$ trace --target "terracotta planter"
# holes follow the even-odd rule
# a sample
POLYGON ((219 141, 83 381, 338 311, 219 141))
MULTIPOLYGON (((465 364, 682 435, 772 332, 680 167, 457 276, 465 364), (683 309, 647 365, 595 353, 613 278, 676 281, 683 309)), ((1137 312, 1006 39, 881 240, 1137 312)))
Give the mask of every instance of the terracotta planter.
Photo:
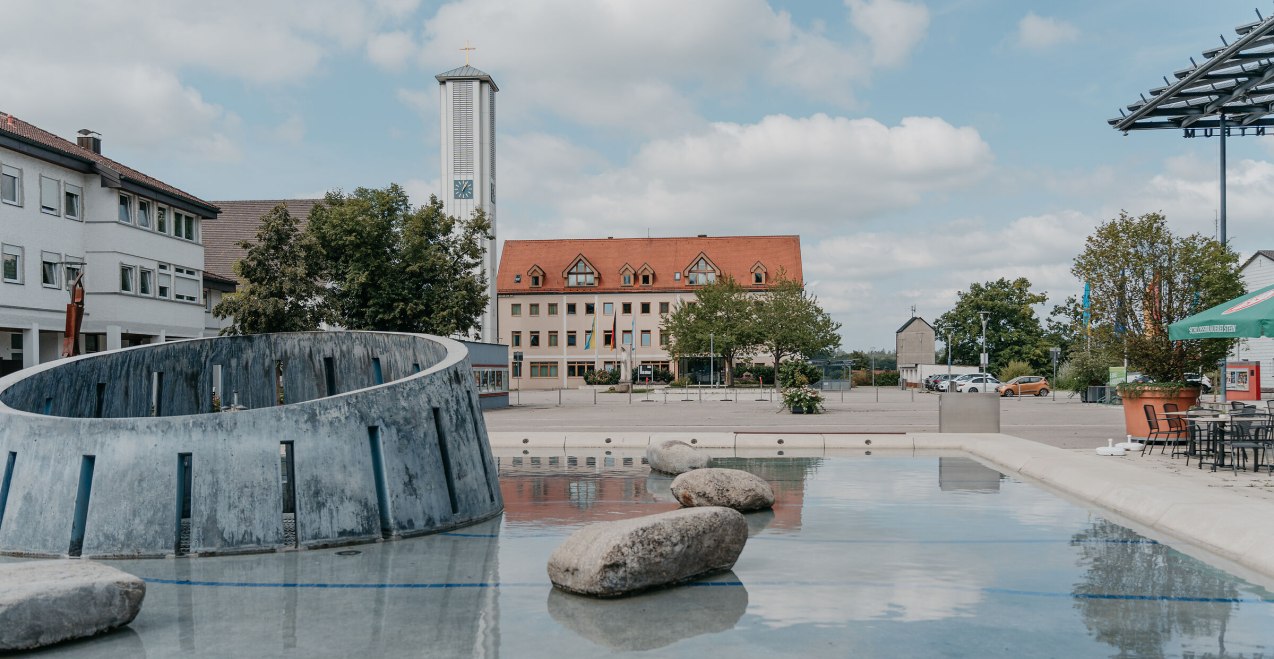
MULTIPOLYGON (((1154 404, 1156 416, 1162 416, 1164 412, 1163 403, 1176 403, 1180 411, 1185 411, 1195 404, 1200 394, 1200 388, 1184 388, 1176 391, 1167 390, 1157 391, 1153 389, 1143 390, 1136 393, 1135 397, 1124 395, 1122 401, 1125 418, 1126 433, 1134 437, 1143 439, 1148 437, 1150 430, 1144 411, 1144 404, 1154 404)), ((1161 430, 1166 427, 1166 422, 1159 421, 1161 430)))

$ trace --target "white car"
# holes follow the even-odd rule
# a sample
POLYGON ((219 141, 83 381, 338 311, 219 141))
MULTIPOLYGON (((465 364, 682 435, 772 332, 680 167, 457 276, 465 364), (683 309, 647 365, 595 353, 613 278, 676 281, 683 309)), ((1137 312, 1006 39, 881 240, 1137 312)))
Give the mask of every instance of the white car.
POLYGON ((1001 383, 998 379, 993 376, 987 375, 977 375, 963 381, 957 382, 957 391, 964 393, 994 392, 1001 383))
POLYGON ((951 383, 955 382, 956 391, 959 391, 960 384, 976 377, 991 377, 986 373, 972 373, 955 376, 950 380, 946 380, 940 381, 937 385, 938 391, 948 391, 951 383))

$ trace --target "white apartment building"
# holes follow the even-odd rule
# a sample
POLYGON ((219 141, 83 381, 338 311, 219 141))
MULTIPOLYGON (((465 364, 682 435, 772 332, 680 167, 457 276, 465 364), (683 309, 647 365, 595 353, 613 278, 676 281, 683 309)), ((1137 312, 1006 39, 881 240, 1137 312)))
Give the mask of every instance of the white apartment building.
POLYGON ((0 375, 59 358, 70 286, 77 273, 84 272, 85 304, 80 350, 88 352, 206 334, 201 222, 218 217, 217 206, 101 155, 101 139, 87 130, 73 143, 10 115, 0 113, 0 375))

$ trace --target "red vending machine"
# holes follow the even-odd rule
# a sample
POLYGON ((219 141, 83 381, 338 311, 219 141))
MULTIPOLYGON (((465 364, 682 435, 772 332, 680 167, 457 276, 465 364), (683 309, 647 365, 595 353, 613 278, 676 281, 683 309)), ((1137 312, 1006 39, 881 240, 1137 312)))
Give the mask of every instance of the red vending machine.
POLYGON ((1260 400, 1261 396, 1260 375, 1260 363, 1253 361, 1228 361, 1226 365, 1225 382, 1226 396, 1227 400, 1260 400))

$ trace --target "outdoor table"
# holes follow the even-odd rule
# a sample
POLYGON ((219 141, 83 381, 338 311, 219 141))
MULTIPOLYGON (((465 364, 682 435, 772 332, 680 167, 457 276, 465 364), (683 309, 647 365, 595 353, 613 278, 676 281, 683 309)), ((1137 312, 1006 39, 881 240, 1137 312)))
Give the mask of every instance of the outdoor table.
MULTIPOLYGON (((1224 438, 1226 425, 1231 421, 1232 417, 1228 415, 1224 416, 1212 415, 1214 416, 1187 416, 1188 421, 1192 424, 1204 424, 1208 426, 1206 433, 1207 451, 1214 455, 1212 463, 1214 471, 1218 466, 1224 467, 1225 455, 1221 448, 1224 438)), ((1198 452, 1197 447, 1193 446, 1195 442, 1191 439, 1191 446, 1188 450, 1193 455, 1199 456, 1199 469, 1202 469, 1203 459, 1203 453, 1198 452)))

